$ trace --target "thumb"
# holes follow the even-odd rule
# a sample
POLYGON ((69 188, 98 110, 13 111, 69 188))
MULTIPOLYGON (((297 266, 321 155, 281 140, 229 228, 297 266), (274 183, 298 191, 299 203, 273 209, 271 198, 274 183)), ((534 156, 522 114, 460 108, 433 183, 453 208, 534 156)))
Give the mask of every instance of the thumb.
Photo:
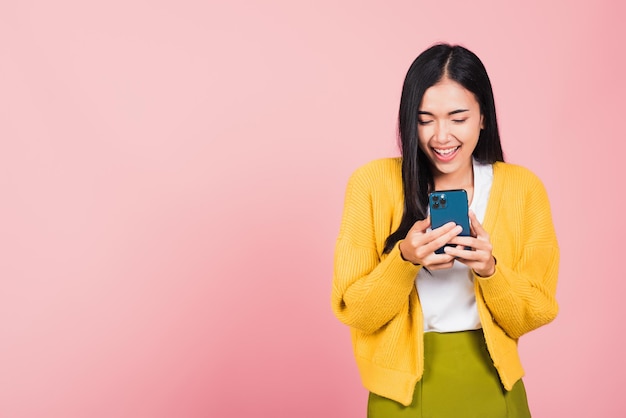
POLYGON ((422 220, 418 220, 418 221, 414 223, 413 227, 411 229, 416 232, 425 232, 431 225, 430 216, 427 216, 426 218, 422 220))
POLYGON ((486 232, 478 220, 474 212, 470 210, 468 213, 470 220, 471 224, 471 228, 473 229, 476 234, 476 236, 482 236, 486 234, 486 232))

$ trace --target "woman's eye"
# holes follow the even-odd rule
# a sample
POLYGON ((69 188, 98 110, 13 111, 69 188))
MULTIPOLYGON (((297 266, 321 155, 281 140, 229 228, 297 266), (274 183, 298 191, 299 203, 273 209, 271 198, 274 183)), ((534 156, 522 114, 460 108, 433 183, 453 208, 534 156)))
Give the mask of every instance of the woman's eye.
POLYGON ((432 120, 418 120, 418 124, 421 125, 426 125, 432 122, 432 120))
POLYGON ((456 123, 462 123, 466 121, 468 119, 454 119, 453 122, 456 123))

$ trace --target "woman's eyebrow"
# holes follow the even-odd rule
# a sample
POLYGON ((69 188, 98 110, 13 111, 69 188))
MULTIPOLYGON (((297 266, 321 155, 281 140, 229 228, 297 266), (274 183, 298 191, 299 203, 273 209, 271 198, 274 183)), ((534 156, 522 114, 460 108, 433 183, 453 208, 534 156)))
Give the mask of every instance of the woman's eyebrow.
MULTIPOLYGON (((470 110, 468 109, 456 109, 458 110, 454 110, 448 113, 448 115, 452 115, 464 112, 468 112, 470 110)), ((435 116, 430 112, 426 111, 418 110, 418 115, 424 115, 435 116)))

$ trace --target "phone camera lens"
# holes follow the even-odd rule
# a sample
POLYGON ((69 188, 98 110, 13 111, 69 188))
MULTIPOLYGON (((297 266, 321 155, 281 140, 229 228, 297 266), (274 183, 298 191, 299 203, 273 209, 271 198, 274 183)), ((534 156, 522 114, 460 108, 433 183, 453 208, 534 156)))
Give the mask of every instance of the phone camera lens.
POLYGON ((435 195, 433 195, 433 201, 436 202, 439 200, 439 196, 435 195))
POLYGON ((445 204, 446 202, 446 200, 443 196, 441 199, 441 204, 445 204))
POLYGON ((434 202, 433 205, 433 206, 435 209, 439 208, 439 204, 438 202, 434 202))

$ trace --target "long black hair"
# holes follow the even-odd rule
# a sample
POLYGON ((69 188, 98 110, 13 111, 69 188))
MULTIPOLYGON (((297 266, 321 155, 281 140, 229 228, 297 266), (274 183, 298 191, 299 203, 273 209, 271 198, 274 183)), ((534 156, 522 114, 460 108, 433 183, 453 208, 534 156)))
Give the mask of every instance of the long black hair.
POLYGON ((493 163, 497 161, 504 161, 497 121, 492 86, 483 63, 475 54, 462 46, 445 44, 436 44, 420 54, 411 65, 404 80, 400 104, 398 124, 398 137, 402 154, 402 177, 404 196, 404 214, 398 229, 387 238, 383 252, 388 253, 398 241, 403 239, 415 222, 427 218, 428 193, 434 186, 433 176, 428 158, 419 146, 418 131, 418 111, 425 91, 445 78, 455 81, 474 94, 485 122, 472 156, 480 163, 493 163))

